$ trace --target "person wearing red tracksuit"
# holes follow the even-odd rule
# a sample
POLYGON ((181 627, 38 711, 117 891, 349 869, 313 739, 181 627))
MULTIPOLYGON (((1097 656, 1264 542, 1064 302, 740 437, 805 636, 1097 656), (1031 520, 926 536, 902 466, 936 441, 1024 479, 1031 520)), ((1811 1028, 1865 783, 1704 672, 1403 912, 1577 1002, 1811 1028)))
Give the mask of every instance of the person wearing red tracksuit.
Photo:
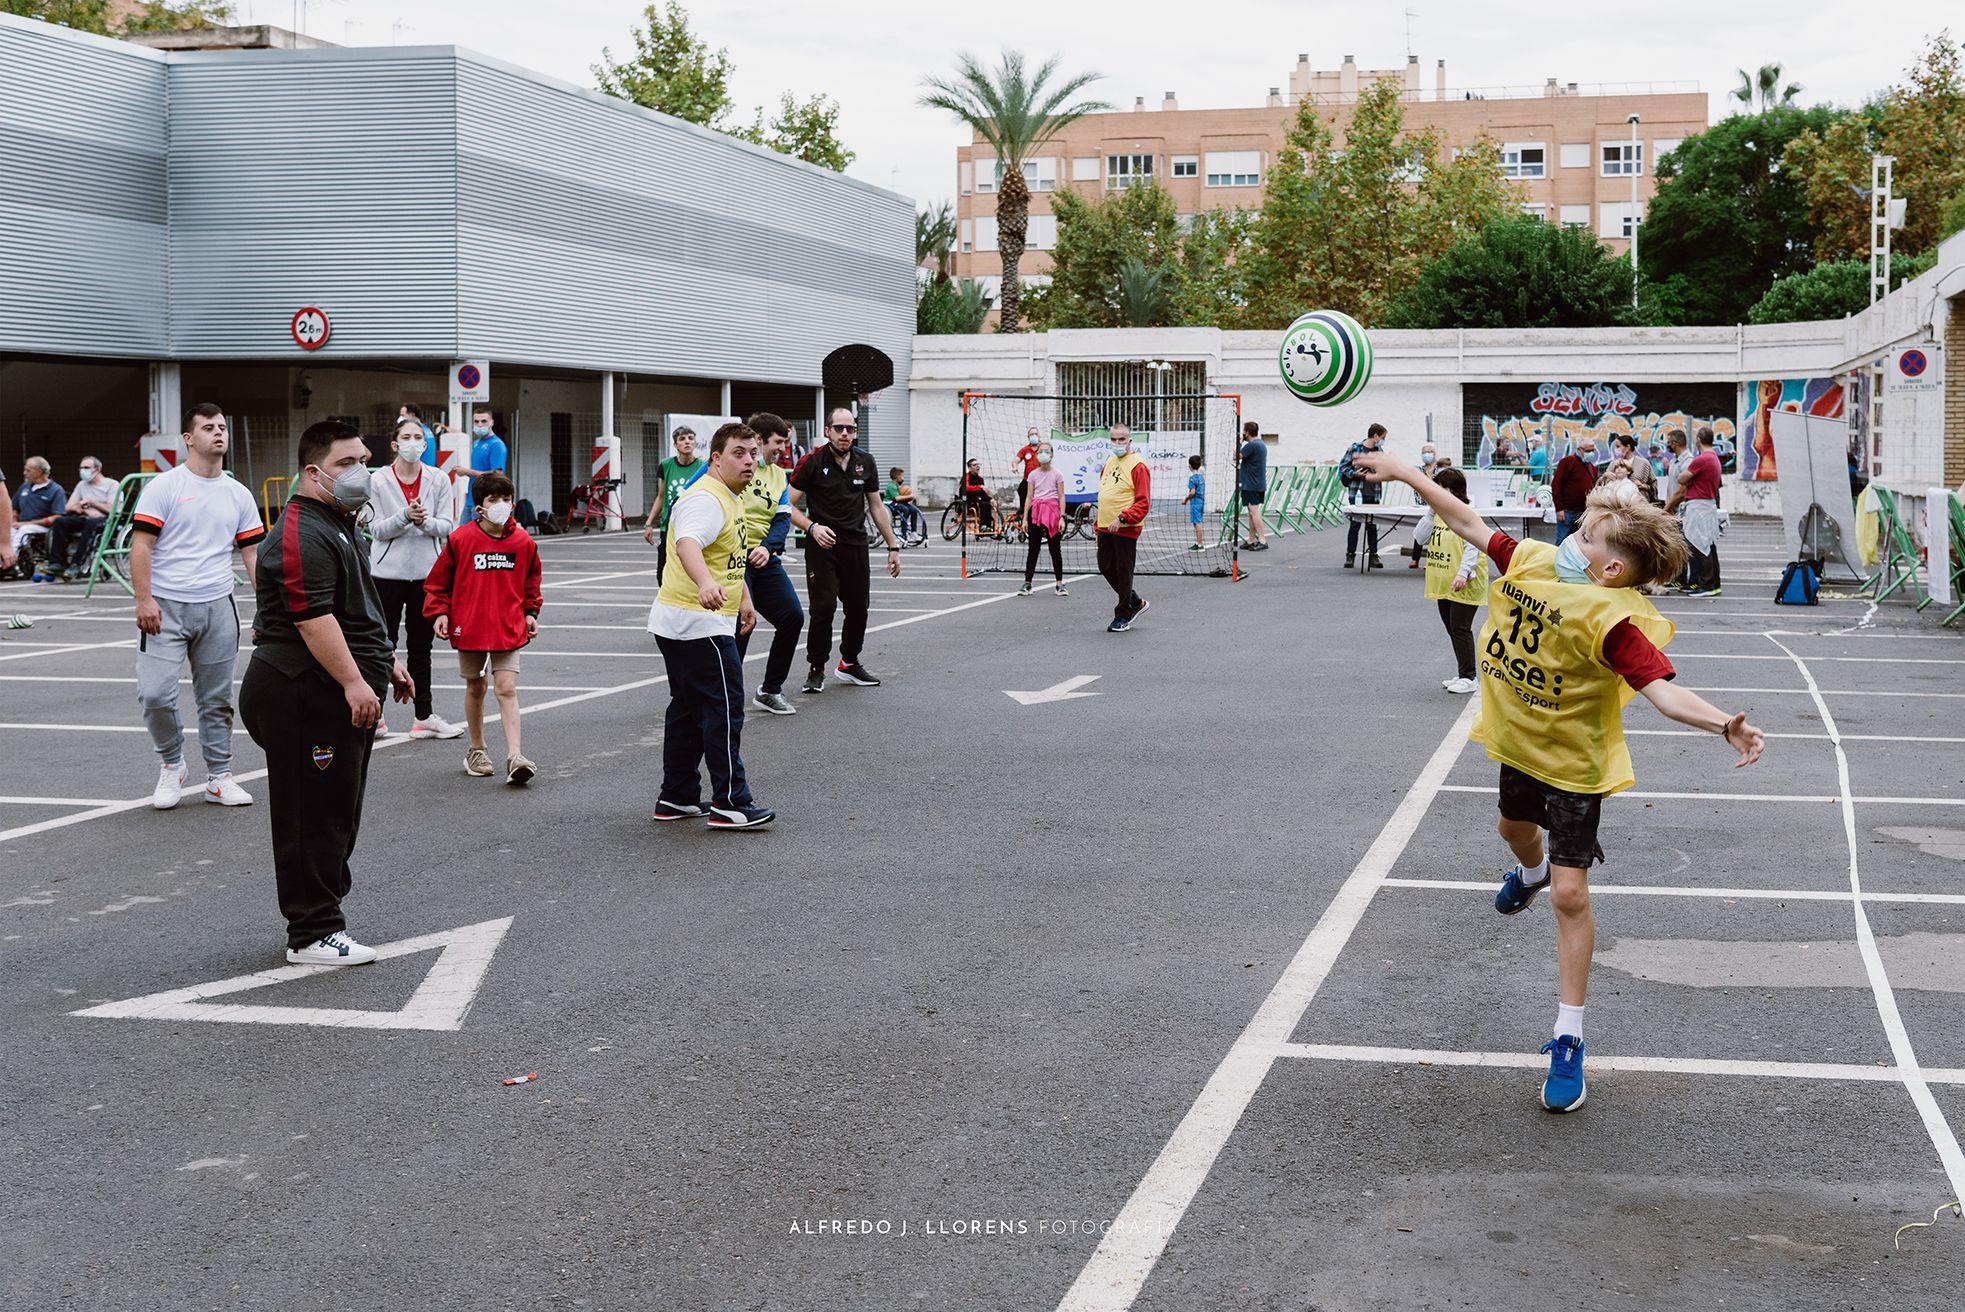
POLYGON ((452 642, 466 683, 466 709, 471 745, 464 762, 466 773, 477 778, 491 775, 494 769, 484 741, 484 701, 489 681, 497 698, 507 752, 506 783, 521 787, 535 775, 537 766, 522 754, 517 682, 520 649, 536 635, 542 602, 540 557, 535 541, 511 519, 515 493, 511 481, 499 472, 480 474, 471 485, 477 516, 453 532, 426 579, 423 613, 434 621, 435 636, 452 642))

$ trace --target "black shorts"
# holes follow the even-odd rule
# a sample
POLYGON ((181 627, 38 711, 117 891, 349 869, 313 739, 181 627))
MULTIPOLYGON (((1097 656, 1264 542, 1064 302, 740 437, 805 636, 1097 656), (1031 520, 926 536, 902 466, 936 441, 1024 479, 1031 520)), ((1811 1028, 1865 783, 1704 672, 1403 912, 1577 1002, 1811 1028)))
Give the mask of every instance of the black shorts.
POLYGON ((1551 864, 1587 870, 1605 859, 1598 838, 1603 796, 1565 792, 1504 763, 1500 768, 1499 789, 1499 809, 1504 820, 1536 824, 1548 832, 1547 856, 1551 864))
POLYGON ((1262 490, 1239 490, 1237 494, 1245 507, 1260 507, 1264 502, 1266 493, 1262 490))

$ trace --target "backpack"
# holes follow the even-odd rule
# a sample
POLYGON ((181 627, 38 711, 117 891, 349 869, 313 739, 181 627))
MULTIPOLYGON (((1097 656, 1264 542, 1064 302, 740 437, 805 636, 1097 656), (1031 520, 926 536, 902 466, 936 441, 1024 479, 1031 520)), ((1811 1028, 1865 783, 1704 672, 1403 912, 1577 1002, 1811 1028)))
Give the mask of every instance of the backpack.
POLYGON ((1775 603, 1785 605, 1819 605, 1819 579, 1814 565, 1806 560, 1795 560, 1786 566, 1776 591, 1775 603))

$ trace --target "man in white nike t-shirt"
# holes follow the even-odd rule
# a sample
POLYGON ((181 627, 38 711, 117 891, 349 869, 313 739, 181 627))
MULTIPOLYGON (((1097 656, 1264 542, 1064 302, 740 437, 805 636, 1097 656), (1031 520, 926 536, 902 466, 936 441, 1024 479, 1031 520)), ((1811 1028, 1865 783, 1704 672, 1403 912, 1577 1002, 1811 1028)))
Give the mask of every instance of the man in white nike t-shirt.
POLYGON ((249 585, 253 579, 258 543, 267 533, 250 492, 222 471, 229 435, 225 415, 216 405, 199 404, 187 412, 184 423, 185 457, 181 464, 145 483, 134 511, 130 561, 140 635, 137 668, 140 705, 163 766, 152 798, 155 809, 170 809, 178 804, 186 775, 178 707, 180 670, 189 658, 199 718, 199 743, 207 770, 205 801, 232 806, 249 805, 253 799, 233 780, 231 771, 232 687, 240 634, 231 561, 234 549, 241 551, 249 585))

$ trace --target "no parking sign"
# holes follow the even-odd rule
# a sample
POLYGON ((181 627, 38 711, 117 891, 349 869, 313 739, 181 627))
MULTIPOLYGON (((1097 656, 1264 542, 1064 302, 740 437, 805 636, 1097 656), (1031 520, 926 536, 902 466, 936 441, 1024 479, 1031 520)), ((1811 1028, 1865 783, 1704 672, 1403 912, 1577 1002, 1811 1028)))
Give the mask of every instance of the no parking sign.
POLYGON ((466 360, 452 363, 449 373, 449 400, 452 406, 490 402, 489 360, 466 360))
POLYGON ((1887 377, 1889 391, 1896 394, 1940 393, 1944 385, 1944 349, 1932 343, 1921 343, 1892 350, 1887 377))

